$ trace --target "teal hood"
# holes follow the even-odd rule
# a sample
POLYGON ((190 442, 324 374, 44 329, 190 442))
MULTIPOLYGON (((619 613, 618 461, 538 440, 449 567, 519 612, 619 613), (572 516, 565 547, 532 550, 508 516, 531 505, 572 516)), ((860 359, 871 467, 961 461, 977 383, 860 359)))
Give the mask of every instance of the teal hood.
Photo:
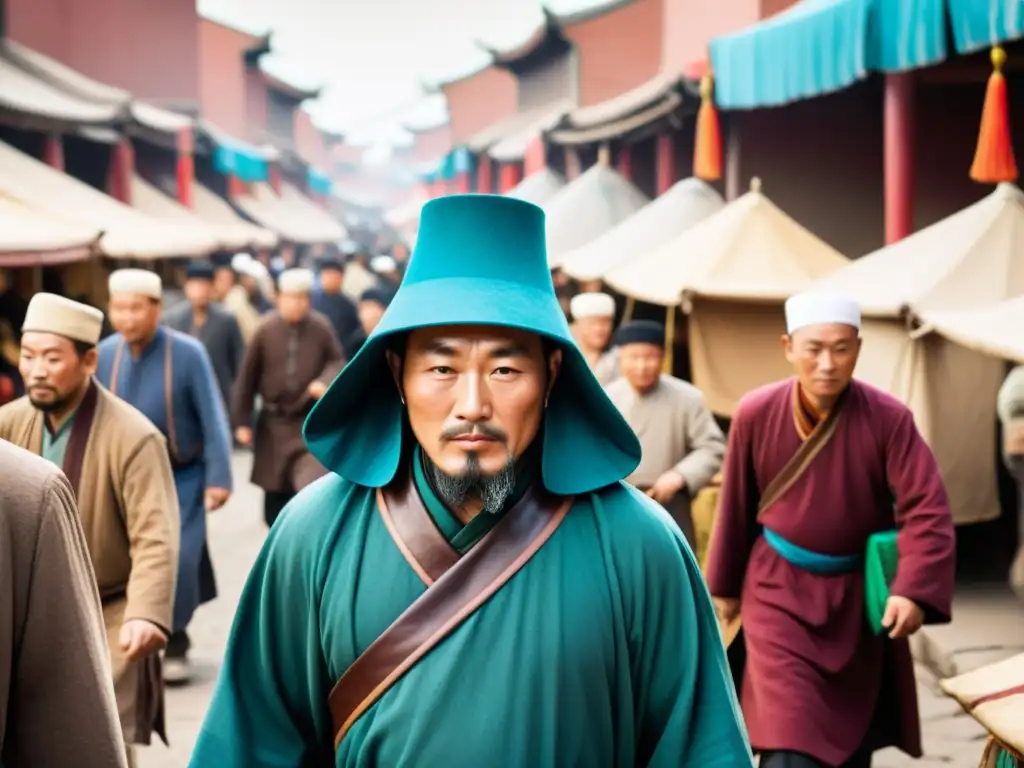
POLYGON ((507 327, 533 332, 551 340, 563 350, 564 360, 544 414, 541 466, 543 484, 550 492, 569 496, 592 491, 628 477, 639 463, 641 451, 637 437, 605 394, 572 337, 563 312, 556 297, 547 261, 544 212, 534 204, 496 195, 452 195, 425 204, 418 238, 403 282, 376 329, 312 409, 303 428, 308 449, 326 468, 359 485, 383 487, 396 475, 403 452, 404 408, 385 356, 391 338, 422 327, 465 324, 507 327))

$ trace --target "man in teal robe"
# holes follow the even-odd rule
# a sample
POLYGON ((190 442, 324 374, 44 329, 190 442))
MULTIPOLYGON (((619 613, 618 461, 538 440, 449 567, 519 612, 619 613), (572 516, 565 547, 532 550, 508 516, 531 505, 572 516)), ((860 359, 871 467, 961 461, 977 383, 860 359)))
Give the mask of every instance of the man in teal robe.
POLYGON ((443 197, 424 206, 417 246, 404 281, 377 328, 313 409, 304 428, 310 451, 333 473, 300 492, 273 527, 241 597, 219 681, 190 763, 195 768, 258 768, 312 766, 447 768, 451 766, 737 768, 753 765, 712 606, 694 559, 678 527, 661 507, 622 481, 639 464, 639 442, 601 389, 573 340, 556 298, 546 260, 544 213, 529 203, 487 194, 443 197), (479 581, 497 589, 455 614, 453 596, 479 581), (522 533, 538 520, 544 531, 522 533), (381 657, 383 646, 403 652, 381 657))

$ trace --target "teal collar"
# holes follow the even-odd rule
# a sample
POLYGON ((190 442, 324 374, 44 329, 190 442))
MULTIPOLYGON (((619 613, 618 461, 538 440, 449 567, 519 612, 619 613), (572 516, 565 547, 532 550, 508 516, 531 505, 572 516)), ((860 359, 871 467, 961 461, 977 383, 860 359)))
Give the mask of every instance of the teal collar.
POLYGON ((498 513, 482 512, 465 525, 437 495, 424 467, 424 455, 420 446, 415 445, 412 466, 414 484, 427 510, 435 524, 451 545, 459 554, 463 554, 473 547, 522 497, 535 480, 538 472, 533 447, 527 451, 517 464, 517 481, 512 494, 498 513))

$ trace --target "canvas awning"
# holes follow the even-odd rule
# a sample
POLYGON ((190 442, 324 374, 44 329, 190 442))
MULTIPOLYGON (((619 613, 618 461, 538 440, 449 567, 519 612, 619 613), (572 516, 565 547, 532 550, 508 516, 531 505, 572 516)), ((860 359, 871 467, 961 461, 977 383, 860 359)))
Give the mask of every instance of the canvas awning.
POLYGON ((814 280, 827 275, 849 263, 844 256, 783 212, 760 191, 760 182, 755 179, 749 192, 655 250, 635 260, 621 264, 604 277, 608 284, 625 295, 644 301, 665 306, 676 306, 683 302, 684 294, 735 300, 781 302, 794 293, 804 289, 814 280))
POLYGON ((842 291, 857 299, 864 314, 877 317, 898 317, 907 310, 954 309, 990 306, 1006 298, 1024 293, 1024 227, 1024 193, 1014 185, 1005 183, 976 203, 891 245, 858 259, 820 283, 821 288, 842 291))
POLYGON ((70 94, 23 70, 5 54, 8 43, 0 43, 0 110, 10 111, 30 124, 33 118, 66 123, 70 125, 105 125, 115 122, 124 115, 120 105, 97 104, 70 94))
MULTIPOLYGON (((601 103, 576 109, 566 115, 560 124, 548 133, 548 137, 552 142, 562 145, 580 145, 619 138, 639 131, 678 111, 684 105, 685 97, 680 85, 680 78, 659 75, 633 89, 601 103)), ((692 106, 696 110, 697 100, 692 106)))
POLYGON ((228 202, 206 187, 198 183, 194 183, 192 196, 193 212, 200 218, 210 224, 216 225, 225 248, 234 249, 252 248, 257 249, 269 249, 276 246, 278 239, 274 233, 267 229, 251 223, 240 216, 228 202))
POLYGON ((546 214, 548 259, 552 268, 560 266, 565 255, 602 235, 637 212, 649 202, 649 198, 623 176, 604 162, 598 162, 563 188, 543 205, 546 214))
POLYGON ((1024 296, 1019 296, 989 307, 964 310, 933 310, 920 313, 920 318, 926 330, 932 331, 957 344, 986 355, 1006 359, 1024 365, 1024 296))
POLYGON ((101 229, 104 233, 99 243, 100 251, 110 257, 144 259, 180 256, 199 256, 216 249, 216 244, 200 232, 152 217, 123 204, 86 184, 0 142, 0 193, 49 216, 69 220, 86 227, 101 229))
POLYGON ((478 153, 487 151, 507 138, 517 142, 525 134, 527 138, 522 142, 525 150, 525 144, 533 137, 527 133, 533 126, 544 126, 551 127, 567 112, 572 109, 572 102, 561 100, 514 113, 482 130, 467 140, 466 146, 470 151, 478 153))
POLYGON ((0 267, 23 267, 72 262, 87 258, 94 252, 94 248, 101 235, 99 230, 37 212, 19 201, 0 193, 0 267))
POLYGON ((489 157, 499 162, 512 162, 522 160, 525 155, 530 141, 554 127, 572 107, 572 101, 561 101, 549 105, 537 111, 533 117, 526 119, 513 130, 506 134, 488 150, 489 157))
POLYGON ((4 58, 26 78, 30 78, 45 87, 109 115, 106 121, 118 119, 126 121, 129 128, 136 127, 142 130, 146 138, 155 138, 165 144, 175 146, 178 133, 184 128, 191 127, 194 123, 193 118, 135 99, 128 91, 99 82, 51 58, 7 38, 0 46, 4 58))
POLYGON ((556 171, 545 167, 522 180, 506 193, 507 196, 533 203, 537 205, 543 205, 562 189, 567 183, 564 177, 556 171))
POLYGON ((691 227, 720 210, 725 205, 721 195, 711 186, 696 178, 689 178, 678 182, 635 214, 593 241, 564 256, 561 269, 571 277, 580 280, 593 280, 602 278, 618 265, 636 259, 665 244, 691 227))
POLYGON ((249 192, 236 198, 234 202, 243 212, 255 221, 278 235, 281 239, 300 244, 316 244, 336 242, 346 239, 346 231, 338 221, 291 185, 287 183, 282 183, 282 193, 279 197, 268 183, 256 182, 249 185, 249 192))

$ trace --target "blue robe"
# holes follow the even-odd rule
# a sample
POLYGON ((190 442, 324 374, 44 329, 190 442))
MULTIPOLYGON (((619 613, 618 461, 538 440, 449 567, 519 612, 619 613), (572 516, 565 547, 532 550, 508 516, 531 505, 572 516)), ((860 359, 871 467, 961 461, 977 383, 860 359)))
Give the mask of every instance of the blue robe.
MULTIPOLYGON (((386 627, 426 589, 397 547, 375 506, 374 490, 331 475, 302 490, 272 529, 241 597, 218 685, 189 765, 193 768, 288 768, 334 765, 338 768, 494 766, 505 768, 752 768, 752 759, 729 674, 716 619, 696 563, 677 526, 660 507, 621 483, 578 497, 559 529, 508 583, 392 686, 356 721, 334 752, 328 695, 337 679, 386 627)), ((415 484, 438 528, 459 553, 471 548, 499 517, 483 513, 464 526, 438 499, 419 472, 415 484)))
POLYGON ((200 576, 206 544, 206 515, 203 495, 206 488, 232 489, 230 432, 226 412, 209 357, 200 341, 161 326, 136 361, 126 346, 120 360, 116 388, 111 381, 113 363, 123 336, 115 334, 100 342, 97 377, 101 383, 146 415, 167 438, 168 432, 165 392, 165 344, 172 344, 172 388, 175 436, 179 457, 185 460, 196 458, 184 466, 175 466, 174 475, 180 508, 181 538, 178 577, 174 609, 174 632, 184 631, 197 607, 215 596, 215 589, 200 590, 200 576))

